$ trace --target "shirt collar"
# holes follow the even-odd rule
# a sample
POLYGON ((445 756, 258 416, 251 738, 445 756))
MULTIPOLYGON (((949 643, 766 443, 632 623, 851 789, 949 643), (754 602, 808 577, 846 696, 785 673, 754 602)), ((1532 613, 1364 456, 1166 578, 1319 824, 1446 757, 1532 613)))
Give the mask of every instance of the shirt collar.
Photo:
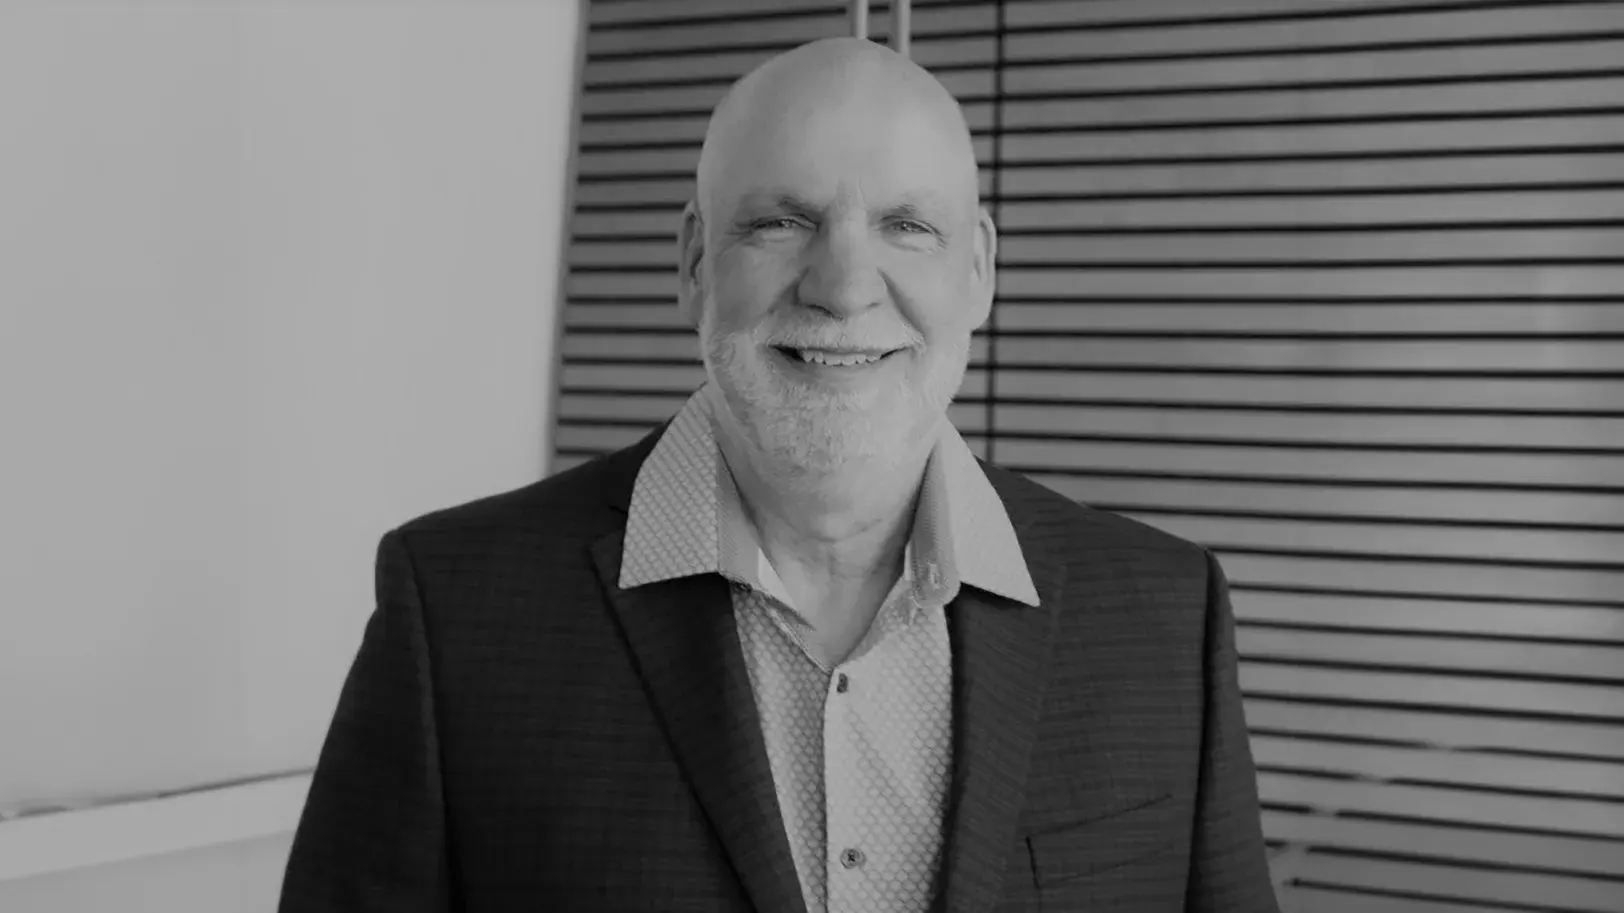
MULTIPOLYGON (((774 574, 763 580, 766 562, 714 436, 708 396, 703 388, 691 395, 660 438, 638 472, 630 503, 618 585, 623 589, 685 576, 714 573, 767 592, 783 589, 774 574)), ((905 572, 922 600, 945 602, 953 598, 962 582, 1034 607, 1040 604, 1008 512, 966 443, 951 425, 945 422, 928 462, 905 558, 905 572)))

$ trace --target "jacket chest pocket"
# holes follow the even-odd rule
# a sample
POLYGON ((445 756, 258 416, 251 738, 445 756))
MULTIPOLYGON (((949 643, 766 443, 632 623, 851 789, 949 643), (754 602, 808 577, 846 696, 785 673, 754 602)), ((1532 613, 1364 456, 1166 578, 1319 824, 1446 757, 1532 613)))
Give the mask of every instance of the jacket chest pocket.
POLYGON ((1045 913, 1107 909, 1130 909, 1138 913, 1182 910, 1185 892, 1188 827, 1184 806, 1168 794, 1086 822, 1026 835, 1024 842, 1038 899, 1037 908, 1045 913))

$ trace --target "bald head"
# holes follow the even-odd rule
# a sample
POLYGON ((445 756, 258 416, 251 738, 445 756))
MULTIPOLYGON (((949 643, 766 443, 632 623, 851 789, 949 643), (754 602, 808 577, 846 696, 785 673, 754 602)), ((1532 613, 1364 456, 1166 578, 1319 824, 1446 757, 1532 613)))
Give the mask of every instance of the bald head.
MULTIPOLYGON (((944 179, 943 192, 955 193, 971 212, 978 202, 976 164, 968 127, 958 101, 926 70, 888 48, 863 38, 831 38, 811 42, 771 59, 737 81, 711 116, 697 171, 697 204, 702 217, 708 217, 719 190, 723 193, 761 161, 803 152, 820 138, 853 137, 873 143, 888 143, 906 138, 919 148, 898 151, 926 159, 913 164, 930 168, 932 179, 944 179)), ((842 163, 831 160, 828 166, 837 170, 842 163)))

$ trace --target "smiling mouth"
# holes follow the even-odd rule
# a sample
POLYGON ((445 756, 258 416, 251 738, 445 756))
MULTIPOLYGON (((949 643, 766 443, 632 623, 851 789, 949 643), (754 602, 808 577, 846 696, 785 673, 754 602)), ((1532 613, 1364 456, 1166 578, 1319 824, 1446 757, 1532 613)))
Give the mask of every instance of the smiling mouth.
POLYGON ((859 367, 879 363, 902 349, 862 351, 837 351, 817 349, 803 349, 774 345, 773 349, 793 361, 814 365, 837 367, 859 367))

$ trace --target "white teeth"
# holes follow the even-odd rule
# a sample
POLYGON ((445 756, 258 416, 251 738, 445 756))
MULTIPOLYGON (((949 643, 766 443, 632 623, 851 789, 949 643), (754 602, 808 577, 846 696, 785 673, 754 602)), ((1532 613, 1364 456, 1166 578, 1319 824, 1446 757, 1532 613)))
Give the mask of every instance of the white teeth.
POLYGON ((802 360, 807 362, 835 366, 852 366, 868 364, 879 360, 881 356, 856 353, 843 355, 814 350, 808 350, 803 349, 797 351, 802 360))

